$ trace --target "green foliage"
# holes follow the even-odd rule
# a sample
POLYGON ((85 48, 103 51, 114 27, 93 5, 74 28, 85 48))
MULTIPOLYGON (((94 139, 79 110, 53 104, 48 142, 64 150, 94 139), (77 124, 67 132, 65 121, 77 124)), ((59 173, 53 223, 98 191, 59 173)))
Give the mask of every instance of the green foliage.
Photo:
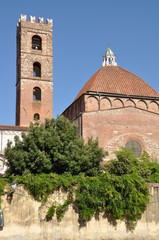
POLYGON ((94 141, 90 138, 86 144, 85 144, 82 138, 79 138, 78 133, 78 129, 76 125, 71 125, 69 121, 65 117, 61 116, 54 120, 46 120, 44 124, 37 122, 35 124, 31 124, 28 134, 22 134, 22 140, 19 139, 19 137, 15 137, 15 146, 12 146, 12 142, 9 142, 5 151, 5 156, 8 161, 8 167, 7 174, 10 175, 12 174, 17 175, 26 175, 30 173, 37 174, 54 172, 52 173, 62 174, 69 171, 72 175, 76 175, 82 172, 89 176, 93 176, 99 173, 100 169, 100 163, 104 155, 103 150, 98 147, 98 140, 94 141))
POLYGON ((47 221, 50 221, 53 217, 55 213, 56 206, 54 205, 53 205, 48 209, 47 216, 46 214, 47 221))
POLYGON ((7 183, 9 183, 10 186, 10 182, 8 178, 4 178, 0 177, 0 196, 4 194, 4 190, 7 183))
POLYGON ((133 172, 134 165, 135 165, 137 160, 133 154, 133 152, 131 150, 123 148, 119 149, 121 150, 115 152, 117 158, 108 162, 104 167, 104 170, 108 171, 109 173, 114 174, 118 176, 120 176, 124 174, 129 174, 133 172))
MULTIPOLYGON (((19 174, 22 176, 10 177, 20 184, 24 184, 34 198, 44 204, 46 203, 48 196, 56 190, 60 189, 67 192, 68 196, 66 201, 61 205, 53 204, 49 209, 46 216, 46 220, 51 220, 55 213, 58 220, 60 222, 71 203, 79 214, 79 218, 85 221, 89 220, 98 213, 109 214, 114 218, 122 220, 130 226, 134 225, 138 219, 140 219, 149 202, 149 190, 146 182, 159 182, 159 164, 152 162, 148 154, 144 152, 140 159, 136 158, 131 151, 123 148, 116 152, 116 159, 108 162, 103 168, 103 173, 101 173, 100 162, 104 155, 103 150, 98 147, 98 142, 91 139, 85 144, 83 140, 78 137, 77 126, 73 125, 63 117, 60 117, 55 120, 46 120, 45 124, 39 124, 31 125, 28 135, 23 134, 22 141, 16 136, 14 148, 9 142, 5 154, 8 161, 8 174, 19 174)), ((0 183, 0 193, 3 192, 2 188, 0 183)))
POLYGON ((140 159, 139 163, 138 170, 139 171, 141 176, 148 182, 152 182, 150 183, 157 182, 158 184, 159 180, 159 164, 156 162, 152 161, 149 155, 147 154, 149 153, 144 152, 140 159))
POLYGON ((6 180, 7 179, 0 178, 0 197, 4 192, 4 188, 6 180))
POLYGON ((109 211, 115 219, 119 219, 127 221, 132 224, 141 218, 142 214, 146 207, 149 202, 149 191, 148 187, 142 179, 142 178, 134 174, 127 174, 119 177, 113 176, 107 173, 94 178, 84 178, 80 181, 80 185, 76 192, 76 201, 79 209, 80 215, 86 222, 97 212, 102 212, 109 211))
POLYGON ((55 204, 51 206, 47 213, 46 220, 51 220, 56 211, 57 218, 60 222, 68 208, 69 204, 73 204, 79 213, 80 219, 87 221, 91 219, 95 215, 98 213, 102 213, 109 212, 113 218, 122 220, 132 226, 137 220, 141 218, 142 214, 146 207, 149 202, 149 190, 147 185, 143 179, 135 173, 129 174, 125 174, 121 176, 116 176, 109 173, 104 173, 94 177, 87 177, 83 175, 73 176, 70 174, 66 174, 60 175, 51 173, 51 174, 32 175, 24 176, 20 176, 15 178, 16 182, 20 184, 25 184, 25 186, 34 197, 37 200, 44 202, 46 202, 48 195, 59 189, 66 191, 68 195, 67 199, 64 203, 59 205, 55 204))
POLYGON ((33 196, 35 200, 40 201, 46 202, 49 194, 52 193, 60 188, 61 188, 65 191, 72 188, 72 186, 76 184, 76 178, 72 178, 74 177, 70 174, 65 174, 61 175, 50 173, 52 174, 47 174, 33 175, 31 174, 27 176, 18 176, 15 178, 16 182, 20 184, 24 184, 25 186, 29 191, 32 196, 33 196))
POLYGON ((120 150, 116 152, 116 154, 117 158, 108 162, 108 163, 104 165, 103 169, 105 170, 103 171, 107 171, 111 174, 115 174, 114 175, 120 176, 124 174, 130 174, 134 173, 140 176, 147 182, 159 182, 159 164, 156 162, 152 162, 151 158, 145 150, 139 160, 135 157, 131 151, 123 148, 120 149, 120 150))
POLYGON ((65 204, 61 204, 57 207, 56 212, 57 220, 60 221, 61 221, 64 216, 65 212, 68 210, 68 206, 72 203, 72 196, 71 192, 70 192, 67 199, 64 203, 65 204))

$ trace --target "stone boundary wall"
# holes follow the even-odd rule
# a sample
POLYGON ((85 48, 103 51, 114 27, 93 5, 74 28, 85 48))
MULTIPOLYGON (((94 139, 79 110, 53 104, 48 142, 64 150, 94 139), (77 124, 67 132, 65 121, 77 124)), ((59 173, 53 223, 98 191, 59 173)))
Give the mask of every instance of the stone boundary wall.
POLYGON ((84 226, 80 225, 78 221, 78 216, 71 205, 65 214, 63 220, 60 222, 57 221, 56 216, 50 221, 47 222, 45 218, 48 209, 52 202, 56 201, 62 204, 66 198, 66 194, 60 191, 55 192, 49 197, 48 201, 44 207, 41 207, 41 203, 35 201, 21 185, 17 187, 11 202, 7 201, 6 194, 2 199, 2 208, 4 212, 4 225, 3 230, 1 227, 0 236, 0 240, 121 240, 159 240, 159 184, 150 184, 150 193, 152 194, 150 203, 141 220, 137 222, 135 230, 131 232, 126 229, 125 223, 118 221, 116 226, 111 223, 104 216, 100 215, 98 220, 93 218, 84 226))

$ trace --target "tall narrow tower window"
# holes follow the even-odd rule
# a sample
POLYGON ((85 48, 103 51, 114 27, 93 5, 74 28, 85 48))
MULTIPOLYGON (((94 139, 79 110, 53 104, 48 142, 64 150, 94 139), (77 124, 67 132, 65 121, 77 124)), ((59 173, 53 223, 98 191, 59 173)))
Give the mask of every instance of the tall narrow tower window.
POLYGON ((41 101, 41 89, 38 87, 34 87, 33 92, 33 101, 41 101))
POLYGON ((36 35, 35 34, 32 38, 32 49, 39 50, 43 49, 42 48, 42 41, 40 36, 36 35))
POLYGON ((37 113, 35 113, 34 116, 34 120, 40 120, 40 115, 37 113))
POLYGON ((33 77, 41 77, 41 64, 39 62, 35 62, 33 65, 33 77))

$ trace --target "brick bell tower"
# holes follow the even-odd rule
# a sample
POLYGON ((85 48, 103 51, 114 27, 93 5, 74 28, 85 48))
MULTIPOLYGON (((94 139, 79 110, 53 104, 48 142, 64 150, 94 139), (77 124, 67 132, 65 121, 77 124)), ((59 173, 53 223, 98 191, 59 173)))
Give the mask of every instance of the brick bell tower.
POLYGON ((39 18, 37 23, 34 16, 30 16, 30 20, 27 20, 26 15, 21 15, 19 22, 17 25, 17 54, 16 69, 17 73, 16 82, 16 126, 29 126, 31 121, 39 120, 44 123, 45 118, 53 118, 53 65, 52 42, 52 19, 47 19, 46 23, 44 23, 43 18, 39 18))

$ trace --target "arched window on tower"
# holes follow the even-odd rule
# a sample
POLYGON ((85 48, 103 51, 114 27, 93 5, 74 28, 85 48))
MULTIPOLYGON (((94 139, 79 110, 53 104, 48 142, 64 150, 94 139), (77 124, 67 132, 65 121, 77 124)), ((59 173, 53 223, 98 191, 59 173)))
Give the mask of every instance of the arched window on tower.
POLYGON ((35 113, 34 116, 34 120, 40 120, 40 115, 37 113, 35 113))
POLYGON ((33 65, 33 77, 41 77, 41 64, 39 62, 35 62, 33 65))
POLYGON ((41 101, 41 89, 38 87, 34 87, 33 92, 33 101, 41 101))
POLYGON ((40 36, 36 35, 35 34, 32 38, 32 49, 39 50, 43 49, 42 48, 42 41, 40 36))

